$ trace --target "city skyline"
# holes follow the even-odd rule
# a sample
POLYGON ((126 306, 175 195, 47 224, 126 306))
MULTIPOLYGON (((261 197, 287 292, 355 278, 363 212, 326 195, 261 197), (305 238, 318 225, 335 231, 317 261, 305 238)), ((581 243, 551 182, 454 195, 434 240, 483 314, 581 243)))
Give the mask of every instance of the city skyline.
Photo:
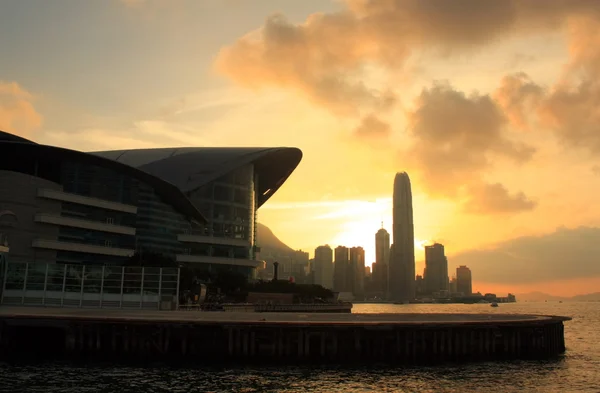
POLYGON ((306 158, 256 218, 267 225, 291 247, 311 250, 320 243, 363 245, 367 265, 376 259, 372 236, 382 225, 392 233, 391 181, 400 169, 412 176, 416 270, 424 267, 424 244, 444 243, 451 266, 466 265, 476 271, 476 283, 497 293, 541 291, 567 296, 600 288, 600 271, 594 256, 600 252, 600 210, 594 198, 600 192, 596 106, 600 93, 597 35, 600 25, 596 2, 549 0, 546 8, 531 0, 494 2, 433 0, 425 2, 410 0, 386 1, 335 0, 275 1, 113 0, 90 2, 20 0, 0 2, 0 45, 5 49, 0 77, 0 129, 44 144, 86 152, 129 149, 228 146, 287 146, 300 148, 306 158))

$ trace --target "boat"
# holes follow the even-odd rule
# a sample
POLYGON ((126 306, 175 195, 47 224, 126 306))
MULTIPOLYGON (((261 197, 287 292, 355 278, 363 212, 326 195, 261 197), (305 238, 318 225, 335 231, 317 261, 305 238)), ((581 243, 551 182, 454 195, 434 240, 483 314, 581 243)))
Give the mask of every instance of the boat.
POLYGON ((494 302, 492 304, 491 302, 491 307, 498 307, 498 303, 494 302))

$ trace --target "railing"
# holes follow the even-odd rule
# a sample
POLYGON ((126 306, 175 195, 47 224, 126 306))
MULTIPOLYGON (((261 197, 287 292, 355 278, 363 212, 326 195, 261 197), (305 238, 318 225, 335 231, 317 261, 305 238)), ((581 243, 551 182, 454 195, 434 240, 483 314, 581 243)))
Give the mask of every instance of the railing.
POLYGON ((0 305, 12 305, 58 307, 160 309, 176 309, 178 298, 180 270, 176 268, 106 266, 67 264, 19 263, 5 262, 0 291, 0 305))

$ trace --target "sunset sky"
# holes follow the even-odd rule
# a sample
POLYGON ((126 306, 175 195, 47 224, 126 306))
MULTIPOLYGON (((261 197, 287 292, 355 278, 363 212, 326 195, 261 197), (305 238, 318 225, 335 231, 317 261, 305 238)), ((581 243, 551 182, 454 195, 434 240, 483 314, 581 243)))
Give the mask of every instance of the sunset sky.
POLYGON ((285 185, 259 212, 259 219, 289 246, 311 251, 320 244, 364 246, 369 264, 374 260, 374 234, 382 224, 391 232, 391 196, 394 173, 407 170, 413 185, 417 272, 422 272, 423 245, 435 241, 445 244, 451 270, 462 263, 472 267, 475 290, 520 293, 537 290, 565 296, 600 290, 600 1, 594 0, 428 0, 205 0, 11 0, 0 2, 0 128, 43 143, 87 151, 112 149, 187 146, 295 146, 304 152, 303 161, 285 185))

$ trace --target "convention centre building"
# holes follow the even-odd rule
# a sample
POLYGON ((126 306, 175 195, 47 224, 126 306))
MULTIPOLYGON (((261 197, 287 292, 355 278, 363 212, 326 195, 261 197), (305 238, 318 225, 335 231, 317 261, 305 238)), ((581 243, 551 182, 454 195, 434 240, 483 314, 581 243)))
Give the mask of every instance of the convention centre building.
POLYGON ((182 264, 201 264, 209 270, 221 267, 251 276, 265 263, 257 259, 256 219, 258 210, 282 185, 298 165, 303 154, 298 148, 236 148, 202 147, 143 149, 96 152, 88 153, 39 144, 12 134, 0 132, 0 246, 9 262, 120 265, 135 255, 160 254, 182 264))

